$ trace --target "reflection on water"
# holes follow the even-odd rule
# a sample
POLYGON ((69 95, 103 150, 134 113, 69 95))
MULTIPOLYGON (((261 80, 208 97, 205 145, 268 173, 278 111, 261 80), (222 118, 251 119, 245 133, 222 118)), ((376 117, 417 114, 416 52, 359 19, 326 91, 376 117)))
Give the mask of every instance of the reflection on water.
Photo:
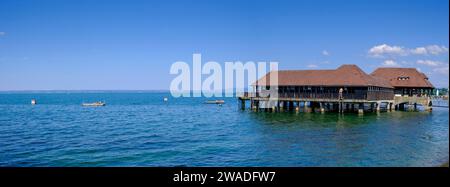
MULTIPOLYGON (((317 113, 275 113, 253 112, 249 115, 255 120, 270 127, 272 136, 264 136, 270 138, 280 131, 280 136, 288 135, 286 143, 292 143, 291 146, 284 146, 272 147, 274 151, 279 151, 309 158, 317 162, 301 162, 300 165, 315 166, 399 166, 422 165, 437 165, 448 160, 448 124, 448 110, 436 109, 432 112, 402 112, 398 111, 378 113, 367 113, 363 115, 330 113, 323 114, 317 113), (286 150, 277 150, 281 148, 286 148, 286 150), (436 156, 435 160, 430 158, 436 156)), ((276 140, 270 140, 271 144, 276 140)))
POLYGON ((293 112, 271 113, 265 112, 253 112, 249 114, 256 120, 258 120, 263 123, 272 124, 281 124, 289 126, 290 125, 297 125, 301 127, 321 128, 325 127, 338 127, 340 126, 345 127, 349 127, 355 125, 362 125, 367 124, 367 122, 375 120, 379 114, 375 113, 370 113, 365 115, 351 114, 325 113, 327 114, 310 113, 306 113, 300 112, 297 113, 293 112))
POLYGON ((448 109, 449 104, 449 100, 447 99, 448 100, 440 99, 433 99, 432 102, 433 106, 440 107, 447 107, 448 109))

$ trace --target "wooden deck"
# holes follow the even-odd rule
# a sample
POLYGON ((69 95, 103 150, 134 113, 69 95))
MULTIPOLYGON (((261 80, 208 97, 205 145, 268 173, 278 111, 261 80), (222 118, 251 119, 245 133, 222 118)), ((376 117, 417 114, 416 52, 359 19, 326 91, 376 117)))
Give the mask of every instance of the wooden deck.
MULTIPOLYGON (((431 110, 431 97, 421 97, 417 96, 411 97, 392 97, 392 99, 374 99, 374 97, 369 97, 361 95, 349 97, 349 94, 344 94, 341 100, 337 94, 329 94, 327 95, 323 94, 318 97, 312 97, 315 95, 313 94, 304 95, 306 94, 289 94, 291 95, 282 94, 277 97, 262 97, 258 94, 252 93, 246 93, 237 98, 241 101, 241 107, 245 110, 245 101, 250 101, 250 108, 258 110, 261 109, 269 109, 275 111, 280 111, 280 109, 294 110, 298 111, 301 106, 305 108, 319 109, 321 112, 336 110, 336 105, 339 112, 358 110, 360 114, 364 111, 389 111, 393 109, 403 109, 408 108, 408 110, 416 110, 418 105, 424 106, 425 110, 431 110), (348 110, 350 106, 353 110, 348 110)), ((384 95, 382 98, 386 98, 384 95)))

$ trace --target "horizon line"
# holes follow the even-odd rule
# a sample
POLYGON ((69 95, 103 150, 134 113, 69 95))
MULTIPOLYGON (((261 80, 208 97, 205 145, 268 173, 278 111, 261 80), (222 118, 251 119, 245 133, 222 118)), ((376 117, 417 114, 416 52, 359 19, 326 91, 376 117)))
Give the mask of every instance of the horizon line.
MULTIPOLYGON (((45 92, 64 91, 166 91, 170 92, 170 89, 28 89, 22 89, 20 90, 0 90, 0 92, 45 92)), ((187 90, 185 91, 181 91, 184 92, 204 92, 201 90, 187 90)), ((235 88, 230 88, 232 89, 215 90, 212 92, 217 91, 224 91, 231 90, 235 91, 237 89, 235 88)))

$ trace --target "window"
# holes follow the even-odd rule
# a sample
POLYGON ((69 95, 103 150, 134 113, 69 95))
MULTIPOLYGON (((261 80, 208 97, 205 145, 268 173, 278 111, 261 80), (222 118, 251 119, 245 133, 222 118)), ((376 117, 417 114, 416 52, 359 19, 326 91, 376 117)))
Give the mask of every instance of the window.
POLYGON ((399 80, 408 80, 411 78, 407 76, 402 76, 397 78, 399 80))

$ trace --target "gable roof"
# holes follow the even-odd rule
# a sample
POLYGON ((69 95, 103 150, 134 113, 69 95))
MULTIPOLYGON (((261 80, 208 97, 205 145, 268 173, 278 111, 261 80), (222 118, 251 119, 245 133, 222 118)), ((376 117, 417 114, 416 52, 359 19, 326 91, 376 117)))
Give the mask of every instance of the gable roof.
POLYGON ((334 70, 286 70, 274 71, 270 72, 255 82, 253 85, 263 86, 270 85, 270 80, 271 76, 273 77, 277 72, 278 76, 278 86, 346 86, 374 86, 381 87, 392 88, 388 81, 375 77, 368 75, 357 66, 355 65, 343 65, 338 68, 334 70))
POLYGON ((424 73, 420 72, 415 68, 379 68, 370 74, 373 76, 384 79, 390 82, 390 84, 394 87, 415 87, 434 88, 434 87, 428 79, 428 78, 424 73), (399 77, 408 77, 408 79, 406 80, 399 80, 399 77))

